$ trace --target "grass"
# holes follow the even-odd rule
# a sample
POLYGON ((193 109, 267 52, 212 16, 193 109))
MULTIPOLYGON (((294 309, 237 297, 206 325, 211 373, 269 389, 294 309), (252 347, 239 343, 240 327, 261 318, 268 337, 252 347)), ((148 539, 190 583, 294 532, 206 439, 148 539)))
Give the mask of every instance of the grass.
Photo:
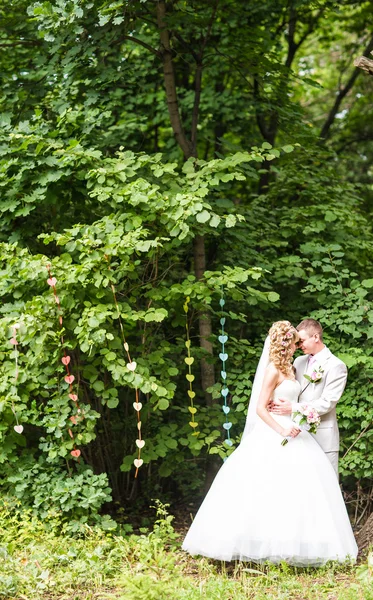
POLYGON ((57 532, 48 522, 41 523, 29 513, 17 513, 3 505, 0 509, 0 599, 19 600, 248 600, 309 600, 313 599, 338 600, 373 600, 373 554, 366 561, 355 567, 332 564, 319 569, 296 569, 287 565, 258 567, 242 563, 223 563, 202 558, 193 559, 180 550, 180 539, 172 527, 172 519, 162 506, 158 506, 158 519, 152 532, 139 535, 116 535, 87 527, 83 535, 74 538, 57 532))

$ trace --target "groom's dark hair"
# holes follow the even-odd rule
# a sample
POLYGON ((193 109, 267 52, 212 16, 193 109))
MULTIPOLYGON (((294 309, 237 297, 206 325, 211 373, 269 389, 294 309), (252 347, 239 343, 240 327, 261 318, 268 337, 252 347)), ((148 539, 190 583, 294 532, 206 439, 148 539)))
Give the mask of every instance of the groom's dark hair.
POLYGON ((298 330, 296 331, 305 330, 308 332, 312 335, 317 333, 319 335, 321 342, 323 339, 323 330, 321 324, 317 321, 313 319, 305 319, 300 322, 296 328, 298 330))

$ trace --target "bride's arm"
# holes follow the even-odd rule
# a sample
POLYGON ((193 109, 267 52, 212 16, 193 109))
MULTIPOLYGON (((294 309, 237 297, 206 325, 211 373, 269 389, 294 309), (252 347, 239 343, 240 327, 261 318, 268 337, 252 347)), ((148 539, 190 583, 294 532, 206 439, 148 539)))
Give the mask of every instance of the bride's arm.
POLYGON ((297 427, 293 426, 286 428, 282 427, 270 414, 267 409, 267 407, 271 399, 272 394, 278 382, 279 376, 279 371, 274 365, 270 364, 267 368, 264 377, 261 391, 259 397, 256 411, 259 417, 269 426, 283 437, 296 437, 300 431, 297 427))

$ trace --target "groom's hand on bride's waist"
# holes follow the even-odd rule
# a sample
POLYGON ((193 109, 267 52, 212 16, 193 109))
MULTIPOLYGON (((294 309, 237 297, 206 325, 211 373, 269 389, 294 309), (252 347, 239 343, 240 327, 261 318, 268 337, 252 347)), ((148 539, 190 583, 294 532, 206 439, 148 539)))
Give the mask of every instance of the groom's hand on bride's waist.
POLYGON ((292 405, 290 401, 283 399, 276 399, 275 401, 271 401, 268 405, 268 410, 273 413, 275 414, 282 415, 291 415, 292 413, 292 405))

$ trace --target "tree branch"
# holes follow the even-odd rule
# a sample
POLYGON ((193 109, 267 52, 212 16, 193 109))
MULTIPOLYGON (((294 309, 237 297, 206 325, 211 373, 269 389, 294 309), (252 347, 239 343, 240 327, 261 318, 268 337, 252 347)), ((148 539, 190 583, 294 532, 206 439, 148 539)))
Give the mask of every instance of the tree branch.
POLYGON ((140 45, 146 49, 160 58, 161 56, 161 52, 155 49, 151 46, 145 42, 131 35, 126 35, 122 37, 124 39, 132 41, 135 43, 140 45))
POLYGON ((365 71, 370 75, 373 75, 373 60, 363 56, 354 60, 354 66, 361 69, 365 71))
POLYGON ((216 2, 209 21, 206 33, 203 39, 201 49, 197 58, 195 82, 195 92, 192 118, 191 133, 191 140, 193 148, 193 153, 196 154, 197 132, 199 113, 199 109, 201 96, 202 84, 203 58, 204 52, 211 34, 212 27, 216 17, 219 1, 220 0, 216 0, 216 2))
MULTIPOLYGON (((336 116, 339 111, 341 103, 345 97, 352 88, 360 72, 361 72, 356 66, 348 81, 346 84, 338 93, 333 106, 325 122, 320 134, 320 138, 324 141, 328 138, 332 124, 333 124, 336 116)), ((369 54, 373 49, 373 36, 372 36, 363 54, 364 57, 369 54)))
POLYGON ((186 158, 192 157, 193 153, 192 145, 186 136, 182 124, 179 109, 176 87, 169 33, 165 22, 166 12, 165 0, 159 0, 157 3, 157 21, 160 33, 160 37, 162 48, 161 55, 163 62, 164 78, 167 102, 171 125, 177 142, 182 150, 186 158))

